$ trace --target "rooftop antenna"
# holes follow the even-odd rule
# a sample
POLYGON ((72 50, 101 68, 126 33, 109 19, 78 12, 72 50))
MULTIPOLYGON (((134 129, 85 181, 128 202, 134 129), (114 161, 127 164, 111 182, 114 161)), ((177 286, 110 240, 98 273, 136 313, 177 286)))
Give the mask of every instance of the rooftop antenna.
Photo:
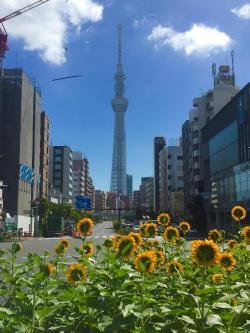
POLYGON ((232 76, 233 84, 235 87, 235 80, 234 65, 234 52, 232 49, 231 53, 232 65, 232 76))
POLYGON ((216 63, 213 63, 212 66, 212 73, 214 80, 214 87, 215 85, 216 71, 216 63))
POLYGON ((121 64, 122 62, 122 47, 121 43, 123 42, 121 42, 122 36, 122 26, 120 23, 118 26, 118 64, 121 64))

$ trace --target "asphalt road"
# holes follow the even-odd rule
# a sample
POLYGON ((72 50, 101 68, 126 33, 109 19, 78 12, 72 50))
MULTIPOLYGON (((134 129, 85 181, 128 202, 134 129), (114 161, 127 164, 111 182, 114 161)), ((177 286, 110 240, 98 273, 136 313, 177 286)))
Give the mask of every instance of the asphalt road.
MULTIPOLYGON (((22 250, 19 255, 21 260, 25 260, 30 252, 35 253, 42 256, 44 252, 47 251, 53 254, 55 247, 61 238, 59 237, 54 238, 40 238, 25 240, 21 240, 22 246, 22 250)), ((93 245, 101 244, 108 238, 114 234, 112 223, 111 221, 106 221, 96 224, 93 228, 93 234, 87 237, 88 241, 93 243, 93 245)), ((69 240, 70 244, 69 248, 66 254, 66 258, 71 262, 72 256, 78 255, 74 248, 81 245, 81 239, 77 239, 69 237, 61 237, 69 240)), ((0 249, 10 248, 13 242, 4 242, 0 244, 0 249)))

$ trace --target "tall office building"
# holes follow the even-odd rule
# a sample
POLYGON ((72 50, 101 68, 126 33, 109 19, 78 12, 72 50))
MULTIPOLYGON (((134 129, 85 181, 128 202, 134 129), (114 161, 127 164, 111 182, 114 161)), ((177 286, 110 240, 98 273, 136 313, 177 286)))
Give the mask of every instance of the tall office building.
POLYGON ((117 70, 115 76, 115 98, 112 99, 112 107, 115 114, 114 140, 113 145, 113 152, 112 167, 111 178, 110 191, 112 192, 121 193, 122 195, 126 195, 127 188, 126 185, 126 147, 125 124, 125 113, 127 109, 128 105, 128 100, 124 97, 125 91, 125 83, 124 85, 125 76, 123 70, 122 60, 121 37, 122 29, 120 24, 118 27, 118 59, 117 70))
POLYGON ((49 186, 53 188, 62 193, 62 198, 64 202, 72 203, 73 193, 73 171, 72 152, 71 148, 67 146, 49 146, 49 186))
POLYGON ((0 82, 0 151, 3 155, 0 162, 0 179, 8 186, 8 190, 3 190, 4 211, 16 218, 17 226, 25 231, 34 232, 34 220, 31 215, 31 204, 35 199, 39 197, 39 188, 40 140, 41 105, 41 95, 39 90, 31 81, 27 76, 22 69, 3 69, 3 77, 0 82))
POLYGON ((200 97, 193 99, 193 108, 189 113, 189 120, 184 123, 182 127, 183 149, 183 162, 184 184, 184 194, 186 207, 188 207, 192 201, 194 197, 204 192, 203 181, 200 176, 202 167, 200 162, 201 150, 201 131, 203 127, 210 122, 231 99, 239 90, 235 83, 234 69, 230 70, 229 66, 221 65, 217 74, 215 64, 213 64, 214 88, 208 91, 200 97))
POLYGON ((47 198, 48 196, 48 181, 49 159, 49 129, 50 131, 49 124, 49 120, 48 116, 45 112, 41 112, 41 126, 40 147, 40 177, 39 181, 40 189, 40 197, 43 198, 47 198))
POLYGON ((155 137, 154 140, 154 211, 157 212, 160 210, 160 171, 159 167, 160 155, 161 150, 166 146, 166 142, 164 137, 155 137))
POLYGON ((130 202, 132 200, 133 188, 133 176, 128 174, 127 175, 127 195, 130 202))

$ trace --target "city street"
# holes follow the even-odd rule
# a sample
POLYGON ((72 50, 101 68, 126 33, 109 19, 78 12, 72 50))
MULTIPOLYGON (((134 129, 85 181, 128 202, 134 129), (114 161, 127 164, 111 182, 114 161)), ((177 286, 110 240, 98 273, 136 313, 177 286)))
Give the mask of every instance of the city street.
MULTIPOLYGON (((28 253, 32 252, 41 255, 46 251, 51 252, 49 253, 54 253, 54 249, 57 243, 60 241, 61 237, 57 237, 53 238, 40 238, 28 240, 22 240, 22 250, 20 253, 21 259, 26 259, 28 254, 28 253)), ((104 222, 96 224, 93 229, 93 234, 87 237, 87 240, 95 245, 103 243, 106 238, 108 238, 114 234, 112 225, 112 221, 104 221, 104 222)), ((81 240, 69 237, 62 237, 68 239, 70 243, 70 246, 67 252, 66 257, 68 260, 77 254, 74 247, 81 245, 81 240)), ((12 246, 12 242, 4 242, 0 244, 0 249, 8 248, 12 246)))

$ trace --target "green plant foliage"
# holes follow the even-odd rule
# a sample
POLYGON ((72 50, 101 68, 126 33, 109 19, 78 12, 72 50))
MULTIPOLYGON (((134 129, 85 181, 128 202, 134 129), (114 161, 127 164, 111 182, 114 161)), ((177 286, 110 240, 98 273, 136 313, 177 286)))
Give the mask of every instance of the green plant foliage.
MULTIPOLYGON (((230 251, 236 260, 233 270, 224 271, 218 263, 205 267, 194 264, 189 243, 184 239, 177 243, 161 242, 157 244, 148 239, 143 239, 143 245, 134 249, 134 256, 124 259, 118 254, 114 240, 107 246, 98 247, 95 251, 93 260, 77 253, 68 263, 65 255, 66 249, 61 253, 38 255, 30 254, 26 260, 20 263, 19 256, 23 256, 20 244, 15 244, 8 250, 0 252, 0 331, 5 333, 22 332, 36 333, 43 332, 95 333, 99 332, 120 333, 171 333, 186 332, 227 333, 250 332, 250 271, 249 248, 240 234, 237 238, 238 245, 230 251), (138 271, 134 264, 136 256, 142 252, 151 253, 159 249, 163 251, 165 263, 156 264, 152 272, 138 271), (170 261, 178 262, 181 266, 170 272, 167 268, 170 261), (212 278, 216 273, 220 273, 221 280, 214 284, 212 278)), ((221 251, 227 247, 222 239, 219 244, 221 251)), ((155 260, 153 254, 150 260, 155 260)), ((85 243, 84 236, 81 242, 85 243)))

